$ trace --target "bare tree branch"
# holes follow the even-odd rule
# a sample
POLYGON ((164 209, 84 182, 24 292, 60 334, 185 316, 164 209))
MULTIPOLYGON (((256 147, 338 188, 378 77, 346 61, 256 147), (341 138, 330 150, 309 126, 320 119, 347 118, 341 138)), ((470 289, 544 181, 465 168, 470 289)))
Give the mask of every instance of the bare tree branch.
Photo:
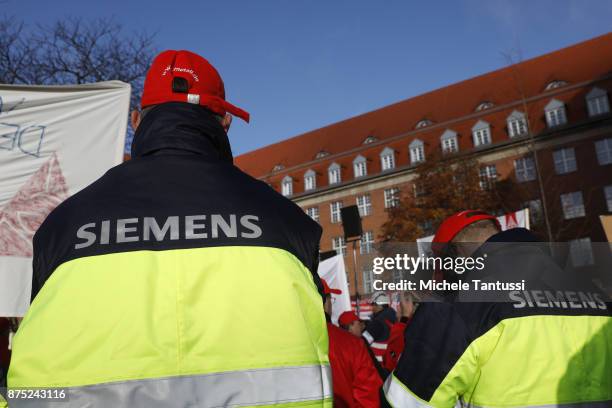
POLYGON ((132 106, 136 105, 141 93, 145 74, 156 51, 154 45, 155 34, 143 32, 139 33, 126 33, 120 24, 113 20, 103 18, 87 22, 79 18, 68 18, 48 26, 38 25, 29 31, 24 24, 11 17, 0 18, 0 83, 46 84, 78 84, 111 80, 120 80, 132 84, 132 106))

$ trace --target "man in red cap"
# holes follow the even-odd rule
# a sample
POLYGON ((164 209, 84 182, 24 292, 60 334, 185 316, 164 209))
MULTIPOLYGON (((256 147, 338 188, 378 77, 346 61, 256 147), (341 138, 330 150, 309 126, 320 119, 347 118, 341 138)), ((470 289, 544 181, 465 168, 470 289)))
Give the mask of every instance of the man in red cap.
POLYGON ((8 382, 10 387, 68 387, 69 407, 194 407, 251 406, 293 403, 303 406, 326 406, 331 404, 331 372, 328 361, 328 339, 321 298, 323 291, 317 272, 321 228, 295 204, 235 167, 227 134, 233 114, 248 122, 249 114, 226 101, 222 78, 207 60, 189 51, 165 51, 156 57, 145 79, 141 111, 131 114, 135 131, 130 160, 108 171, 104 176, 57 207, 34 235, 33 302, 15 338, 8 382))
POLYGON ((451 279, 454 272, 470 288, 447 293, 440 302, 426 302, 419 307, 404 334, 405 351, 401 355, 394 372, 385 380, 383 405, 397 407, 424 407, 451 408, 457 406, 492 407, 609 407, 612 402, 612 341, 612 319, 609 299, 590 282, 577 280, 577 275, 567 279, 542 243, 526 229, 516 228, 501 232, 495 216, 480 211, 468 210, 451 216, 441 224, 434 238, 432 248, 440 257, 457 261, 468 258, 481 259, 484 266, 466 271, 447 271, 444 279, 451 279), (495 285, 525 281, 523 289, 486 290, 478 287, 478 281, 495 285), (578 298, 594 300, 579 302, 578 298))
POLYGON ((334 407, 379 407, 380 403, 379 390, 382 385, 382 380, 378 374, 362 340, 332 324, 331 319, 332 308, 331 293, 340 294, 340 290, 330 288, 324 279, 322 281, 325 295, 324 306, 327 319, 327 324, 329 339, 329 358, 332 371, 334 399, 334 407))
POLYGON ((358 317, 354 312, 350 311, 345 311, 339 316, 338 321, 340 327, 357 337, 361 337, 363 331, 365 326, 363 322, 358 317))

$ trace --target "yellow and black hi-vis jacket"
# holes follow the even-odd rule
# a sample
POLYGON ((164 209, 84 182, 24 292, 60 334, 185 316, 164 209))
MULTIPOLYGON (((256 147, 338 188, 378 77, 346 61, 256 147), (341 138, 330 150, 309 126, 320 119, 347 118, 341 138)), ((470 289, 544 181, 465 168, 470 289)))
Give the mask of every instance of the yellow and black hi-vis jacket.
POLYGON ((501 275, 527 279, 526 290, 499 292, 499 301, 458 301, 454 294, 451 301, 421 304, 405 333, 405 347, 395 370, 387 379, 383 387, 383 406, 451 408, 457 406, 496 408, 529 407, 606 408, 612 407, 612 320, 608 298, 595 287, 556 286, 564 277, 564 272, 535 244, 511 244, 516 238, 532 241, 526 229, 496 234, 497 244, 482 246, 480 254, 487 253, 486 266, 501 275))
MULTIPOLYGON (((316 271, 321 228, 296 205, 235 167, 226 134, 216 119, 201 106, 179 103, 158 105, 145 116, 136 133, 132 148, 132 159, 108 171, 104 176, 57 207, 41 226, 34 239, 33 302, 15 338, 8 380, 9 388, 32 387, 67 388, 68 399, 61 407, 128 407, 133 408, 291 405, 308 406, 331 406, 331 384, 326 323, 321 300, 322 287, 316 271)), ((42 401, 36 407, 47 407, 42 401)))

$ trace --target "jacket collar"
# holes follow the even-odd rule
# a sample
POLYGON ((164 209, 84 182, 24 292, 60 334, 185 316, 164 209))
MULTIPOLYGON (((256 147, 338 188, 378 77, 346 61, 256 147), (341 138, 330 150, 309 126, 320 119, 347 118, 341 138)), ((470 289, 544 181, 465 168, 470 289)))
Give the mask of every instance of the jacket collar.
POLYGON ((195 154, 232 163, 233 157, 227 135, 218 120, 206 109, 200 106, 186 103, 171 102, 155 106, 145 116, 135 133, 131 149, 132 158, 155 154, 195 154))

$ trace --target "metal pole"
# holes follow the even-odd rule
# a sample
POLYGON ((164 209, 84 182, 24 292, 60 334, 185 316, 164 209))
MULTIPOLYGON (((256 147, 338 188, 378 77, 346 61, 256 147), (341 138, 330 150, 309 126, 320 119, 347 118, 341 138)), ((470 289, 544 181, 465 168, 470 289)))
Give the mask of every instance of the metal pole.
POLYGON ((359 318, 360 308, 360 298, 358 286, 357 267, 356 245, 357 240, 353 240, 352 242, 353 246, 353 265, 354 275, 355 291, 356 309, 356 313, 359 318))

